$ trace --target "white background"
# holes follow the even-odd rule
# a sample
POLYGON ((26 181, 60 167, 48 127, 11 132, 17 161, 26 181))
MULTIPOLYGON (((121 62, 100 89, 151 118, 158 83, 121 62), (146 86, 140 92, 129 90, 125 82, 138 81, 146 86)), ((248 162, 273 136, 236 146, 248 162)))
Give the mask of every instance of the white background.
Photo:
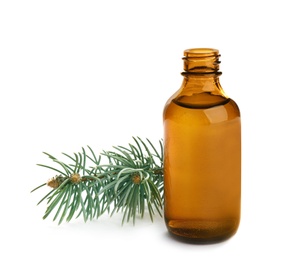
POLYGON ((239 1, 167 1, 137 1, 115 0, 97 1, 29 0, 25 1, 1 0, 0 5, 0 142, 1 178, 0 251, 0 259, 114 259, 150 259, 167 257, 173 259, 244 259, 247 257, 286 259, 287 206, 286 155, 286 90, 287 42, 286 37, 287 15, 286 1, 243 0, 239 1), (105 217, 86 223, 79 219, 58 226, 52 219, 42 220, 46 205, 35 206, 49 188, 30 194, 31 190, 53 176, 52 172, 35 165, 47 162, 43 150, 57 156, 62 152, 71 153, 80 151, 82 146, 91 145, 95 150, 110 149, 112 145, 124 145, 132 141, 131 136, 147 137, 155 142, 162 138, 162 110, 165 102, 181 85, 182 56, 185 49, 194 47, 212 47, 220 50, 222 65, 221 83, 226 93, 238 103, 242 114, 243 159, 242 164, 242 221, 237 234, 226 242, 214 245, 198 246, 181 243, 170 238, 167 234, 163 219, 158 216, 152 224, 147 216, 134 227, 130 224, 121 226, 121 216, 105 217))

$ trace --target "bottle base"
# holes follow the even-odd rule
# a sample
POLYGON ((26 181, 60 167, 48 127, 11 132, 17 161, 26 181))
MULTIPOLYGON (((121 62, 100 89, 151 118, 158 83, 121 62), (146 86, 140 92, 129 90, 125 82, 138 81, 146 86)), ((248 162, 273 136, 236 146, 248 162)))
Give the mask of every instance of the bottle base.
POLYGON ((228 221, 210 221, 194 220, 190 221, 182 220, 172 220, 167 222, 167 227, 170 234, 176 239, 185 242, 195 244, 210 244, 219 243, 224 241, 232 237, 236 233, 238 226, 238 222, 230 220, 228 221))

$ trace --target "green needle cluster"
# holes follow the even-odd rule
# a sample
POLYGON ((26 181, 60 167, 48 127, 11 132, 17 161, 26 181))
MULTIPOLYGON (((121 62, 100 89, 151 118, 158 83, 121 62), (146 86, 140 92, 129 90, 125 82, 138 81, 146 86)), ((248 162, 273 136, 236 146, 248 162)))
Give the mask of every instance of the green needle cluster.
POLYGON ((32 192, 47 185, 53 189, 41 199, 38 204, 42 203, 43 201, 47 201, 47 208, 43 218, 47 218, 54 211, 54 220, 58 219, 59 224, 65 220, 69 222, 74 217, 78 217, 82 215, 85 221, 97 218, 107 211, 111 215, 117 212, 123 212, 123 216, 122 223, 132 220, 134 224, 137 216, 144 217, 144 214, 147 210, 152 221, 154 216, 157 212, 161 216, 163 204, 163 143, 160 139, 158 150, 147 138, 144 142, 140 137, 133 138, 133 143, 126 147, 120 146, 115 146, 112 151, 104 151, 97 157, 92 149, 89 145, 86 151, 83 147, 81 152, 70 155, 62 153, 69 162, 64 162, 57 159, 52 155, 45 153, 57 166, 52 167, 48 165, 38 164, 38 165, 49 169, 57 173, 49 181, 35 188, 32 192))

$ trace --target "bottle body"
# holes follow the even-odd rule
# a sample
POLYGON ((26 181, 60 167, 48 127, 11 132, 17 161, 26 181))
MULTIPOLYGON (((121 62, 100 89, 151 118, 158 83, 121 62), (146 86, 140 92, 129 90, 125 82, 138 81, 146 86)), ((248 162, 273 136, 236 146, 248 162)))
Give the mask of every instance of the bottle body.
POLYGON ((233 100, 225 96, 220 86, 217 75, 213 73, 207 73, 203 72, 186 76, 180 90, 167 101, 164 111, 164 187, 165 205, 164 212, 166 225, 171 234, 184 238, 195 243, 209 243, 223 241, 236 233, 240 220, 241 174, 241 138, 240 113, 237 105, 233 100))

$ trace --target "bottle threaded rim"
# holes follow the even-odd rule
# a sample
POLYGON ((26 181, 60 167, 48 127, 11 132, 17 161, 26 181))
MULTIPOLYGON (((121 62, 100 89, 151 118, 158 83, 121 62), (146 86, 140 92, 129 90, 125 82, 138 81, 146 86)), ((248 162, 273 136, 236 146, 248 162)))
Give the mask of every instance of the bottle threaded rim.
POLYGON ((217 49, 209 48, 191 48, 193 49, 188 49, 184 51, 184 55, 186 56, 183 57, 184 63, 184 71, 181 75, 213 75, 211 74, 218 76, 222 74, 219 70, 219 66, 220 62, 219 59, 220 55, 218 50, 217 49))

